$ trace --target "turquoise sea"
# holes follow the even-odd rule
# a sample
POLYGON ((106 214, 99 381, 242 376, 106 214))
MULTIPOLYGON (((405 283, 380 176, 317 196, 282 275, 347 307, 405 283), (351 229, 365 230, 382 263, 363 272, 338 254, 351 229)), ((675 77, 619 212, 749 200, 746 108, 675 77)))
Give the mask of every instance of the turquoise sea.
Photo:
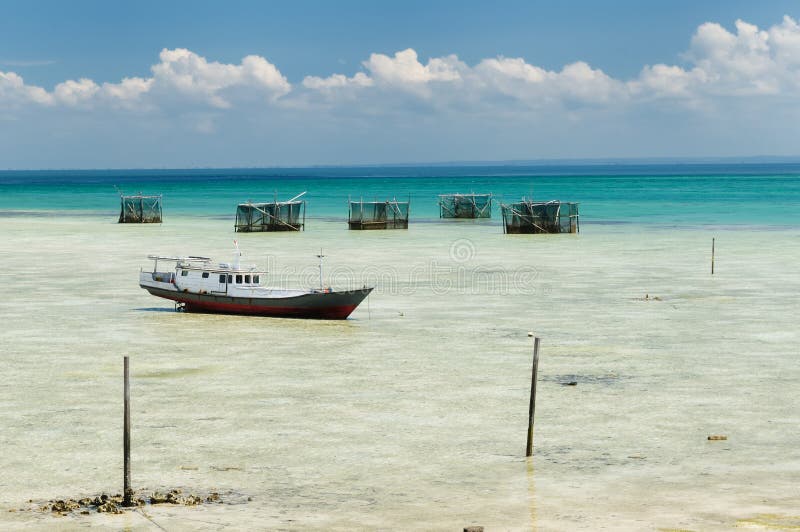
POLYGON ((800 527, 800 363, 800 164, 719 164, 583 165, 566 166, 361 167, 357 168, 0 172, 0 527, 5 530, 456 530, 475 524, 494 530, 786 530, 800 527), (323 321, 185 313, 139 288, 139 268, 153 268, 147 254, 200 255, 230 261, 235 238, 240 242, 243 263, 268 270, 266 284, 287 287, 319 286, 318 250, 325 249, 324 283, 335 288, 372 285, 374 292, 346 321, 323 321), (439 220, 438 193, 491 192, 504 202, 524 196, 580 202, 581 232, 562 235, 504 235, 496 207, 491 220, 439 220), (131 361, 132 479, 135 490, 222 494, 223 502, 194 507, 155 505, 119 515, 41 512, 46 501, 120 492, 122 480, 122 356, 131 361), (307 190, 307 229, 299 233, 234 233, 234 210, 238 202, 289 198, 307 190), (412 198, 409 230, 348 231, 347 196, 412 198), (165 195, 163 224, 117 224, 119 199, 115 189, 165 195), (525 459, 533 335, 541 339, 533 458, 525 459), (710 274, 712 239, 715 243, 715 273, 710 274))
POLYGON ((236 203, 247 201, 270 201, 276 196, 286 200, 306 190, 308 218, 346 218, 348 197, 370 199, 411 199, 412 221, 438 219, 437 194, 459 192, 493 193, 500 202, 510 202, 526 196, 541 200, 557 199, 581 203, 582 223, 639 223, 643 224, 793 226, 800 224, 800 164, 707 164, 503 166, 364 167, 249 169, 46 171, 0 171, 0 212, 47 213, 55 210, 112 215, 118 207, 115 186, 127 193, 164 194, 164 218, 174 215, 233 216, 236 203))

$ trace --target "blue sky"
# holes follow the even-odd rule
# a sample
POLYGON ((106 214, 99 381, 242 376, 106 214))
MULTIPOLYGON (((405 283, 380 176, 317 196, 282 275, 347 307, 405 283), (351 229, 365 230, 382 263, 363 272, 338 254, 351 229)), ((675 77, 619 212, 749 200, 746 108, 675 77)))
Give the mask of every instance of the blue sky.
POLYGON ((0 5, 0 168, 254 166, 547 158, 778 155, 800 155, 796 142, 800 91, 800 3, 793 1, 730 1, 502 2, 89 2, 7 2, 0 5))

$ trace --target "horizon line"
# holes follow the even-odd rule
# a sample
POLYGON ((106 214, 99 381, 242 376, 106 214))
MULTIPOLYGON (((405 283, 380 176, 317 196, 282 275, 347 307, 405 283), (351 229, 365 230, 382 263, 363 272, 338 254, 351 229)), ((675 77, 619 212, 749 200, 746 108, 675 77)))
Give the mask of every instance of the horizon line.
POLYGON ((547 158, 532 159, 478 160, 431 161, 382 163, 328 163, 301 165, 213 166, 185 166, 97 167, 1 168, 0 172, 74 171, 108 171, 131 170, 144 171, 211 170, 300 169, 333 168, 383 168, 430 167, 542 166, 558 167, 563 166, 631 166, 646 164, 655 166, 664 165, 704 165, 727 164, 739 165, 768 164, 800 164, 800 155, 789 156, 769 155, 746 155, 748 156, 642 157, 547 158))

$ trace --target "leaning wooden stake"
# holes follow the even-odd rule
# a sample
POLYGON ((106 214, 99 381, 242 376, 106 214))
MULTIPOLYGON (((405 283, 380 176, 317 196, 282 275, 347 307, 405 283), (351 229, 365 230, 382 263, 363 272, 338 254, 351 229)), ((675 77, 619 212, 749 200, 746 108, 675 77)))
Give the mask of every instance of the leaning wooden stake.
POLYGON ((529 407, 529 422, 527 436, 526 458, 532 456, 533 446, 533 433, 535 406, 538 367, 539 351, 540 338, 536 337, 534 341, 534 354, 532 368, 532 378, 529 407))
POLYGON ((130 394, 129 371, 129 357, 125 355, 124 360, 124 433, 123 437, 124 455, 124 487, 123 506, 133 506, 132 495, 133 491, 130 486, 131 484, 130 480, 131 476, 130 471, 130 394))
POLYGON ((711 273, 713 276, 714 272, 714 268, 715 250, 715 238, 712 238, 712 246, 711 265, 711 273))

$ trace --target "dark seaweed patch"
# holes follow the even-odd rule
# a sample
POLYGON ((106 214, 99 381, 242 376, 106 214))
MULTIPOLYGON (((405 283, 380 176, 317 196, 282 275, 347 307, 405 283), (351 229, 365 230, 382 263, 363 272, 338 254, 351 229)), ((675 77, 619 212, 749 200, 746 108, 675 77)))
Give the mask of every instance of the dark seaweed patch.
POLYGON ((539 380, 547 382, 553 382, 567 386, 575 386, 580 384, 597 385, 603 385, 608 386, 617 385, 629 379, 629 377, 611 373, 606 374, 595 375, 583 374, 585 375, 575 374, 547 375, 539 376, 539 380))

